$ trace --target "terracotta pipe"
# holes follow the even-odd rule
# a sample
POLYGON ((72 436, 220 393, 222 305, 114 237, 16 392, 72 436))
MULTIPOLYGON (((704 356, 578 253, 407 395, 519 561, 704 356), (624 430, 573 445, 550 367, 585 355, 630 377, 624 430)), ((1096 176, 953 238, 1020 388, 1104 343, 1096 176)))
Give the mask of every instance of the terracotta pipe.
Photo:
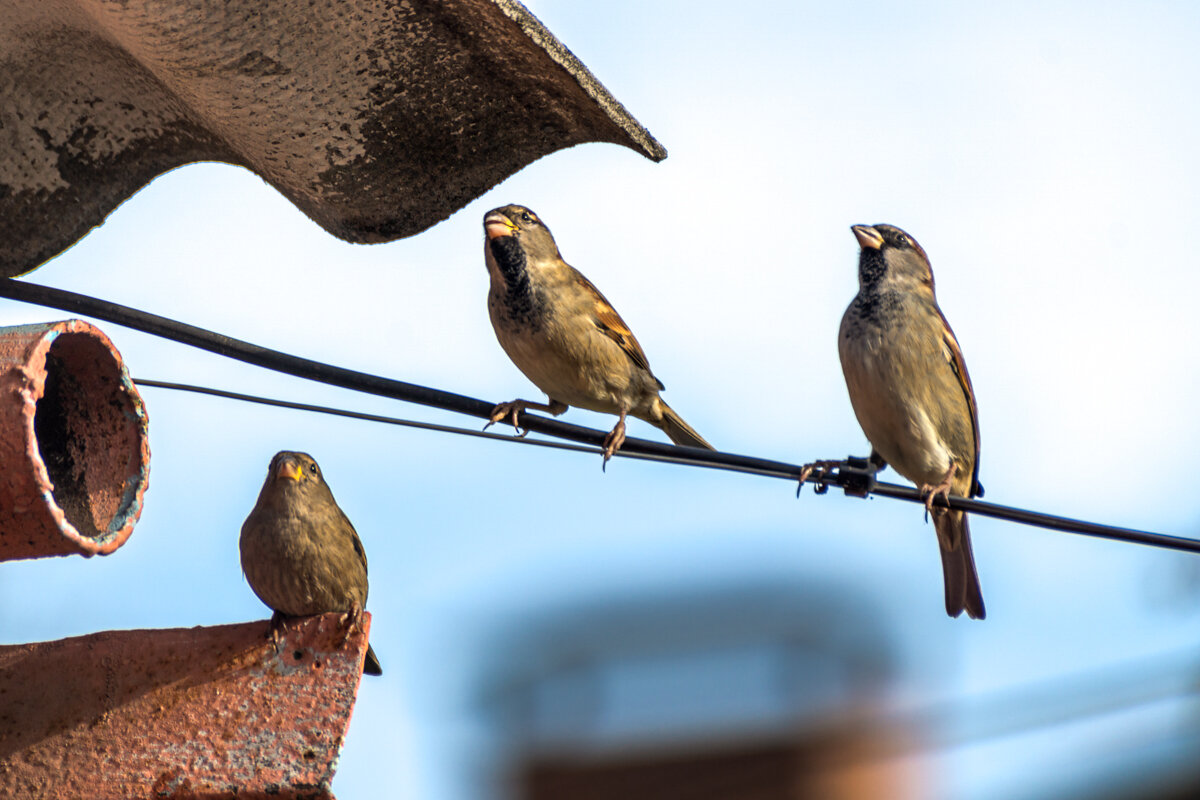
POLYGON ((86 556, 112 553, 125 542, 140 514, 149 471, 148 422, 143 403, 111 341, 97 328, 79 319, 59 322, 0 328, 0 561, 79 553, 86 556))

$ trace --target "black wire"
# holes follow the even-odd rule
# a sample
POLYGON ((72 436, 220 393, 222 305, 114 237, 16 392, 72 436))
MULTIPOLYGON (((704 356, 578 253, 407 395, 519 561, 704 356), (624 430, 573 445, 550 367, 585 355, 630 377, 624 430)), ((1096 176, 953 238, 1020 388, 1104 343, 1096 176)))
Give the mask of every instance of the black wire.
MULTIPOLYGON (((0 296, 93 317, 275 371, 346 388, 487 419, 495 405, 474 398, 338 367, 272 350, 180 322, 77 293, 11 279, 0 279, 0 296)), ((923 504, 924 499, 915 488, 863 479, 862 470, 834 469, 808 476, 804 466, 722 452, 667 444, 636 438, 627 438, 617 456, 706 467, 799 481, 804 476, 822 492, 829 486, 836 486, 856 495, 874 494, 923 504)), ((1199 540, 1110 526, 953 496, 936 504, 1037 527, 1200 554, 1199 540)), ((519 418, 522 428, 595 447, 601 446, 607 433, 522 412, 519 418)), ((193 387, 189 390, 314 411, 323 409, 193 387)), ((329 409, 323 412, 356 417, 356 413, 329 409)), ((532 444, 570 448, 537 440, 528 440, 532 444)), ((508 438, 498 434, 482 434, 487 438, 508 438)), ((423 428, 424 423, 395 422, 423 428)), ((464 429, 445 428, 456 433, 464 429)))
MULTIPOLYGON (((465 414, 484 419, 488 419, 495 404, 457 394, 335 366, 276 351, 153 314, 73 292, 10 279, 1 279, 0 296, 89 316, 271 370, 340 387, 465 414)), ((519 418, 521 426, 530 430, 594 446, 601 446, 607 433, 542 417, 522 413, 519 418)), ((621 447, 628 452, 672 457, 678 454, 676 446, 629 437, 621 447)), ((723 460, 711 451, 694 448, 695 458, 720 464, 723 460)))
MULTIPOLYGON (((601 448, 595 448, 423 422, 309 404, 260 397, 200 386, 136 378, 135 383, 141 386, 185 391, 267 405, 429 430, 577 452, 599 453, 601 448)), ((1200 553, 1200 541, 1092 523, 952 496, 950 507, 1025 524, 1121 541, 1130 541, 1164 548, 1200 553)), ((664 456, 618 451, 616 456, 657 462, 726 470, 749 474, 793 480, 804 470, 802 466, 782 464, 783 469, 772 468, 777 462, 739 457, 746 461, 761 461, 761 466, 725 464, 689 457, 694 448, 677 448, 681 453, 664 456)), ((917 502, 924 502, 919 492, 913 488, 875 481, 869 493, 917 502)), ((818 477, 808 479, 819 484, 834 483, 838 476, 818 477)))
MULTIPOLYGON (((575 452, 598 454, 602 453, 602 447, 590 447, 546 440, 424 422, 297 402, 262 397, 195 385, 136 378, 133 382, 140 386, 191 392, 247 402, 427 430, 575 452)), ((778 471, 755 470, 707 461, 702 461, 675 454, 664 456, 624 452, 623 448, 615 456, 639 460, 685 465, 794 479, 790 472, 782 474, 778 471)), ((693 448, 678 448, 682 452, 693 448)), ((801 468, 791 467, 798 472, 801 468)))

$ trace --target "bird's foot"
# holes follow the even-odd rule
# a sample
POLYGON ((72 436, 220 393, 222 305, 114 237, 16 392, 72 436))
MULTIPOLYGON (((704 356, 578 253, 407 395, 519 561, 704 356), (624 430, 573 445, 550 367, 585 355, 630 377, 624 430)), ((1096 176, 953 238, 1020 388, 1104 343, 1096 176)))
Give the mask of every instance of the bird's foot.
POLYGON ((920 491, 923 498, 926 511, 925 518, 927 522, 929 514, 933 512, 935 499, 940 495, 948 507, 948 500, 953 481, 958 469, 956 462, 952 461, 942 481, 938 485, 921 484, 920 491))
POLYGON ((566 412, 568 404, 550 398, 548 403, 543 404, 521 399, 516 400, 496 405, 489 416, 489 421, 483 430, 498 422, 505 420, 511 424, 517 432, 517 438, 522 438, 527 435, 529 430, 526 426, 523 430, 518 421, 518 415, 522 412, 530 409, 544 412, 556 416, 566 412))
POLYGON ((487 430, 492 424, 506 420, 516 431, 517 438, 522 438, 528 434, 528 429, 522 429, 518 422, 518 415, 528 406, 523 400, 515 400, 496 405, 491 412, 488 423, 484 426, 483 430, 487 430))
POLYGON ((875 487, 877 473, 887 465, 873 453, 869 458, 849 456, 844 460, 820 460, 808 463, 802 467, 797 488, 797 498, 806 482, 811 480, 814 484, 814 493, 823 495, 827 492, 831 484, 843 489, 845 494, 858 497, 868 497, 875 487))
POLYGON ((274 611, 268 626, 268 638, 277 651, 280 647, 281 632, 287 616, 278 611, 274 611))
POLYGON ((626 430, 625 419, 626 414, 622 413, 617 424, 604 439, 603 446, 603 454, 602 471, 606 470, 606 464, 625 441, 625 432, 626 430))
POLYGON ((833 460, 819 460, 802 465, 796 492, 798 498, 805 483, 813 477, 814 487, 814 492, 818 494, 824 494, 828 488, 826 481, 831 475, 833 471, 843 466, 845 462, 833 460))
POLYGON ((339 646, 344 646, 349 639, 352 633, 356 631, 362 632, 362 621, 363 609, 356 601, 352 601, 349 609, 343 614, 341 622, 342 630, 342 639, 339 646))

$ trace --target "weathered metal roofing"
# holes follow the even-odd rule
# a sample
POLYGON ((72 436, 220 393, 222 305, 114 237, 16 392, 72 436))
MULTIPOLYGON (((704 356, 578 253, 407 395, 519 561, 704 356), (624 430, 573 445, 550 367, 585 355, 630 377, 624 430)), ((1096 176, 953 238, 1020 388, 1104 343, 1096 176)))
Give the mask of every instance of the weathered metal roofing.
MULTIPOLYGON (((298 798, 332 800, 331 783, 359 685, 367 643, 366 631, 352 633, 344 647, 339 613, 293 620, 282 630, 278 649, 267 640, 265 622, 197 628, 111 631, 43 643, 0 646, 0 796, 12 800, 55 798, 122 800, 162 798, 298 798)), ((364 614, 364 628, 369 630, 370 614, 364 614)))
POLYGON ((446 217, 507 176, 549 152, 591 140, 623 144, 657 161, 667 153, 544 26, 515 0, 270 0, 248 4, 173 0, 0 0, 0 227, 0 277, 30 270, 75 242, 154 176, 186 163, 211 159, 241 165, 260 175, 330 233, 353 242, 381 242, 418 233, 446 217))

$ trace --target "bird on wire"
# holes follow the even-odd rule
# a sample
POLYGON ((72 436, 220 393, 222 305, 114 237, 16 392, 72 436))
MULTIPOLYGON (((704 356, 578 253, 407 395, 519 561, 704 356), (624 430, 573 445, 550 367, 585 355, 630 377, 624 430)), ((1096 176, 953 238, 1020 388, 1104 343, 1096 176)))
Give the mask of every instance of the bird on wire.
POLYGON ((519 205, 509 205, 489 211, 484 218, 486 263, 490 276, 489 313, 498 341, 515 365, 549 398, 547 404, 518 399, 495 406, 488 426, 506 419, 519 431, 518 414, 528 408, 558 416, 571 406, 618 415, 618 422, 602 443, 604 465, 625 441, 626 418, 629 414, 659 428, 677 445, 715 449, 658 396, 665 385, 653 374, 643 349, 615 309, 590 281, 563 260, 551 232, 532 210, 519 205))
POLYGON ((986 614, 972 551, 966 513, 934 505, 935 497, 954 495, 969 498, 984 495, 978 479, 980 438, 975 396, 959 344, 935 298, 933 273, 925 250, 903 230, 887 224, 851 226, 860 246, 859 291, 842 318, 839 334, 839 354, 853 410, 873 449, 870 461, 880 469, 886 463, 920 488, 937 534, 943 568, 946 611, 953 618, 965 610, 972 619, 984 619, 986 614))
MULTIPOLYGON (((363 545, 351 522, 338 505, 315 460, 307 453, 280 451, 273 458, 255 506, 242 525, 239 544, 243 572, 254 593, 274 612, 271 623, 272 640, 277 640, 279 627, 285 618, 342 612, 346 635, 359 626, 368 595, 367 561, 363 545)), ((372 647, 368 644, 363 673, 370 675, 382 675, 381 667, 372 647)))

